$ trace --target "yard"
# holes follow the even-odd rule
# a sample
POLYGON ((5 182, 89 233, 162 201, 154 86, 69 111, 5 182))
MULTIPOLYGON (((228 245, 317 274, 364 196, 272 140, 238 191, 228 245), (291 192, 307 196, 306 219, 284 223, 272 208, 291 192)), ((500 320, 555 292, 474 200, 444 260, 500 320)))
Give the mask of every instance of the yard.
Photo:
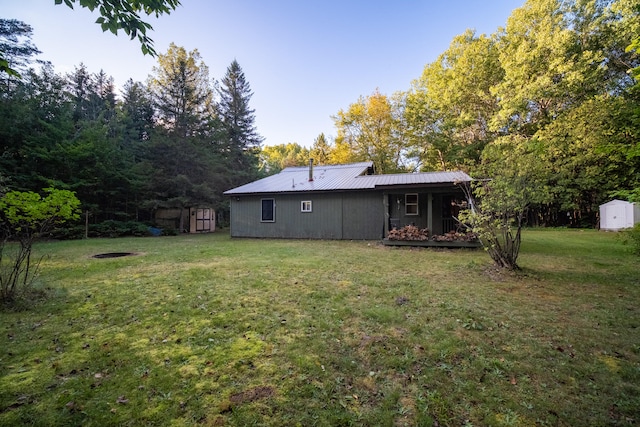
POLYGON ((50 289, 48 298, 27 311, 0 313, 0 426, 122 425, 303 426, 369 425, 374 426, 532 426, 634 425, 640 423, 640 263, 613 233, 573 230, 526 230, 520 260, 523 272, 517 275, 495 272, 483 250, 440 250, 385 247, 376 242, 231 239, 226 233, 155 238, 100 239, 37 244, 36 252, 44 255, 39 282, 50 289), (109 252, 135 252, 129 257, 94 259, 91 255, 109 252))

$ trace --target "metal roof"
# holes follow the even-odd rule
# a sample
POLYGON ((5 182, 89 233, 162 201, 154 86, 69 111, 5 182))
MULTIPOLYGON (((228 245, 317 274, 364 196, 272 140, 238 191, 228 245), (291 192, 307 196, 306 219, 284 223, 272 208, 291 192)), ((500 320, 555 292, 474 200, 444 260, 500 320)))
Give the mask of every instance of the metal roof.
POLYGON ((359 176, 354 179, 363 188, 371 188, 393 186, 422 185, 445 184, 451 184, 459 182, 470 182, 473 178, 461 171, 446 171, 442 172, 431 172, 415 173, 393 174, 359 176))
POLYGON ((265 193, 305 192, 314 191, 340 191, 374 189, 380 187, 431 185, 438 184, 452 184, 456 182, 471 181, 471 179, 466 173, 458 171, 452 172, 434 172, 376 175, 366 175, 373 166, 372 162, 357 163, 340 165, 319 165, 313 167, 313 181, 309 181, 309 167, 289 167, 284 169, 279 173, 224 192, 225 195, 231 195, 265 193))

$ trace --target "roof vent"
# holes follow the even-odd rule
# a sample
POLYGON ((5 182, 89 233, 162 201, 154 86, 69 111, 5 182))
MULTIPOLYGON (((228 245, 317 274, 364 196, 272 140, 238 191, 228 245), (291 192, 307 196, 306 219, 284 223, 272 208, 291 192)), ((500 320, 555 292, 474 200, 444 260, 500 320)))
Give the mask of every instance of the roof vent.
POLYGON ((313 160, 311 157, 309 160, 309 177, 308 181, 310 182, 314 181, 313 174, 313 160))

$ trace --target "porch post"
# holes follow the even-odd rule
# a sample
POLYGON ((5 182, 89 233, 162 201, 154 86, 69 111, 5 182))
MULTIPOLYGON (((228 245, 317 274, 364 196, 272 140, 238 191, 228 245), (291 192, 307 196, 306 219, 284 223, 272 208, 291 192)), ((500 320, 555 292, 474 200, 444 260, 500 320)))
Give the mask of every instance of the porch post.
POLYGON ((383 238, 387 238, 389 231, 389 220, 390 222, 389 213, 389 200, 387 191, 382 193, 383 198, 383 202, 384 218, 383 238))
POLYGON ((429 231, 430 234, 433 234, 433 195, 430 191, 428 194, 427 192, 427 227, 429 231))

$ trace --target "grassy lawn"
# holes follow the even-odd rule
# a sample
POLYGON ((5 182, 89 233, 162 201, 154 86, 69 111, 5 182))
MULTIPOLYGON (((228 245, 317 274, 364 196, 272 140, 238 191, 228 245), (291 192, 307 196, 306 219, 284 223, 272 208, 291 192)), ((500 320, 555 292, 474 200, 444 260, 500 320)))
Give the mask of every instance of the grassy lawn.
POLYGON ((369 425, 374 426, 575 426, 636 425, 640 421, 640 264, 613 233, 570 230, 526 230, 520 259, 522 275, 497 274, 484 251, 390 248, 371 242, 231 239, 225 234, 40 243, 35 250, 44 255, 39 282, 50 289, 48 298, 27 311, 0 313, 0 426, 122 425, 301 426, 369 425), (90 256, 106 252, 136 252, 135 256, 97 260, 90 256))

